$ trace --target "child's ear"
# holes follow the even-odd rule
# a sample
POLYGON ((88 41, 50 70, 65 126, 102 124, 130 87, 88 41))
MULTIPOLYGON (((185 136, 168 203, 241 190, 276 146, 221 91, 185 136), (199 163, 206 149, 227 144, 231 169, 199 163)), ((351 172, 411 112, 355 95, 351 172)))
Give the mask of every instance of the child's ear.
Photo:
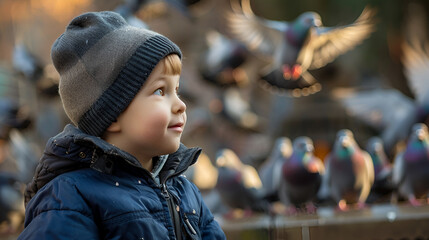
POLYGON ((121 130, 120 125, 117 121, 114 122, 105 130, 112 133, 115 132, 119 132, 121 130))

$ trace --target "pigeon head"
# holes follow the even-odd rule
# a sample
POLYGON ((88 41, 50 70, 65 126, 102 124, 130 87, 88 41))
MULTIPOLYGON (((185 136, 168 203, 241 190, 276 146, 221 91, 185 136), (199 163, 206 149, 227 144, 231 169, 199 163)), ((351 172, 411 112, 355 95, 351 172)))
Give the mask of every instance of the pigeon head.
POLYGON ((335 153, 339 158, 339 159, 346 158, 351 155, 355 153, 356 148, 357 144, 355 141, 353 133, 350 130, 346 129, 341 129, 337 134, 336 141, 334 145, 334 149, 335 153))
POLYGON ((231 150, 229 149, 222 149, 217 153, 216 162, 216 166, 221 167, 231 168, 239 170, 242 166, 242 163, 238 156, 231 150))
POLYGON ((429 140, 428 129, 426 125, 422 123, 418 123, 414 125, 413 125, 411 138, 410 139, 411 141, 415 141, 424 142, 427 144, 429 140))
POLYGON ((368 142, 366 148, 367 152, 370 154, 374 167, 375 174, 378 174, 388 162, 388 159, 384 149, 383 142, 381 138, 379 137, 373 137, 368 140, 368 142))
POLYGON ((313 143, 311 139, 308 137, 303 136, 296 138, 293 145, 293 149, 298 152, 303 153, 301 154, 312 153, 314 150, 313 143))
POLYGON ((291 145, 291 141, 290 139, 286 137, 283 137, 277 140, 279 145, 280 152, 283 157, 287 157, 291 155, 292 151, 291 145))

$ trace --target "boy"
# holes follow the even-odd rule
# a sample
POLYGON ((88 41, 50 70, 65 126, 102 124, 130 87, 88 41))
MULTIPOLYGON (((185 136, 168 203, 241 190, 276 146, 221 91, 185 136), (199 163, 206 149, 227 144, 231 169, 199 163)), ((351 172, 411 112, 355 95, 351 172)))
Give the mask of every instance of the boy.
POLYGON ((26 192, 26 211, 25 228, 18 239, 225 239, 225 235, 202 200, 199 190, 181 175, 197 159, 202 149, 196 148, 187 148, 179 142, 186 120, 186 107, 177 94, 181 64, 181 51, 175 44, 165 37, 154 32, 129 26, 122 17, 112 12, 93 12, 84 14, 73 19, 64 32, 53 44, 51 54, 53 62, 61 77, 59 91, 65 111, 74 124, 66 126, 63 132, 49 140, 32 182, 28 186, 26 192))

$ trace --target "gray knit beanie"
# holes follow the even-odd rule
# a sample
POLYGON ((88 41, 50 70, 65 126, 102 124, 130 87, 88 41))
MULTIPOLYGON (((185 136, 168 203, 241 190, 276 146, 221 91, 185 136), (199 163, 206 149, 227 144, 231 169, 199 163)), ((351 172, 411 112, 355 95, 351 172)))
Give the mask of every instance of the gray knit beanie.
POLYGON ((130 26, 118 13, 106 11, 107 12, 91 12, 83 14, 73 19, 67 27, 65 31, 54 43, 51 50, 51 55, 53 63, 60 75, 59 92, 65 112, 74 124, 83 131, 94 136, 101 136, 104 132, 128 106, 139 91, 147 78, 160 60, 166 56, 173 53, 181 57, 181 51, 175 44, 166 37, 152 31, 130 26))

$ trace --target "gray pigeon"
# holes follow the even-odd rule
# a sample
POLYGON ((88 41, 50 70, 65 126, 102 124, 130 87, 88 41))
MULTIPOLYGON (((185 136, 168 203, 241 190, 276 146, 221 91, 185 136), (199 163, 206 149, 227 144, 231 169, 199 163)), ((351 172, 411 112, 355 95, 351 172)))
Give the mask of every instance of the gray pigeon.
POLYGON ((32 53, 30 51, 26 45, 19 43, 14 46, 13 52, 12 59, 13 66, 16 71, 20 73, 28 80, 32 82, 35 82, 39 80, 43 73, 43 65, 40 59, 32 53))
POLYGON ((264 118, 259 115, 253 110, 253 106, 251 104, 239 88, 235 87, 231 87, 223 91, 222 102, 223 103, 222 114, 235 125, 243 129, 254 131, 260 131, 265 123, 264 118))
POLYGON ((248 55, 248 52, 244 45, 236 40, 230 39, 222 34, 214 30, 206 32, 206 40, 208 47, 206 51, 202 55, 199 62, 198 60, 199 70, 204 79, 220 87, 237 86, 243 86, 248 83, 249 79, 245 70, 240 66, 245 62, 248 55))
POLYGON ((281 181, 278 193, 281 201, 286 207, 287 213, 297 213, 297 207, 300 208, 305 204, 307 213, 314 213, 316 209, 314 203, 318 191, 320 186, 325 169, 322 161, 318 157, 314 156, 314 148, 313 141, 308 137, 303 136, 296 138, 293 142, 293 150, 292 154, 283 164, 281 171, 281 181))
POLYGON ((407 199, 413 205, 421 205, 421 203, 418 199, 426 196, 429 192, 429 140, 428 129, 426 125, 422 123, 416 123, 413 127, 405 150, 399 153, 395 159, 393 173, 393 182, 397 185, 399 195, 407 199))
POLYGON ((25 184, 18 180, 14 174, 6 172, 0 172, 0 224, 4 227, 0 229, 0 234, 5 233, 9 234, 17 231, 19 227, 22 227, 22 223, 24 219, 24 204, 23 191, 25 187, 25 184), (7 225, 7 229, 3 228, 7 225))
POLYGON ((359 208, 363 207, 372 187, 374 180, 374 169, 371 158, 368 153, 360 148, 354 138, 353 132, 347 129, 343 129, 338 131, 332 151, 327 155, 325 159, 327 184, 328 182, 329 191, 333 199, 338 205, 338 210, 347 210, 351 204, 357 203, 358 207, 359 208))
POLYGON ((370 203, 388 201, 391 199, 391 195, 395 189, 392 179, 392 171, 393 167, 385 152, 383 142, 381 138, 377 137, 371 137, 368 141, 366 146, 366 150, 371 157, 374 167, 374 183, 372 187, 370 195, 368 197, 367 202, 370 203))
POLYGON ((290 139, 286 137, 280 137, 276 139, 274 146, 270 155, 261 165, 258 170, 259 175, 264 189, 267 200, 274 202, 278 200, 278 191, 280 186, 281 178, 281 169, 285 160, 291 156, 292 152, 292 143, 290 139))
POLYGON ((226 15, 228 25, 233 36, 247 45, 250 51, 259 53, 267 58, 270 63, 267 67, 262 70, 261 75, 267 88, 286 91, 301 90, 308 95, 319 91, 321 87, 317 80, 306 70, 318 69, 335 60, 338 56, 347 52, 354 48, 370 35, 375 30, 373 18, 376 12, 369 7, 365 8, 356 21, 348 25, 332 27, 323 27, 320 15, 314 12, 304 12, 298 18, 291 22, 269 20, 256 16, 251 9, 249 0, 243 0, 240 7, 233 5, 233 12, 226 15))
POLYGON ((216 186, 218 192, 223 203, 231 209, 231 211, 225 215, 228 217, 234 217, 234 210, 243 210, 250 215, 253 211, 259 212, 269 212, 269 203, 263 198, 264 194, 261 181, 255 168, 249 165, 243 164, 235 152, 230 149, 222 149, 217 153, 216 162, 218 169, 218 180, 216 186))

